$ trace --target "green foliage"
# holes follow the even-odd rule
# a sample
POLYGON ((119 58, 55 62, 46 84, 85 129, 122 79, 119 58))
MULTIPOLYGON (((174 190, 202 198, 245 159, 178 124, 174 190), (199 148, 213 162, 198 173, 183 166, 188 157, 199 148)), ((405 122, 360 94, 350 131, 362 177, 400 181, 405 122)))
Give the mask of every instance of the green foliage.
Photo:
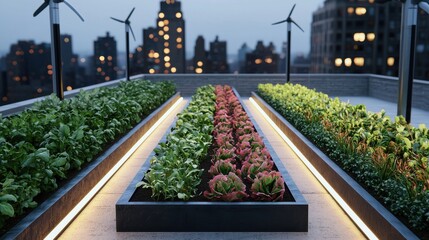
POLYGON ((178 114, 178 118, 175 127, 167 137, 167 143, 160 143, 159 147, 155 150, 156 156, 151 159, 151 166, 148 173, 146 173, 144 181, 138 183, 136 187, 150 188, 152 191, 152 197, 156 199, 176 199, 187 200, 196 195, 197 187, 200 183, 200 178, 203 170, 199 168, 200 161, 205 159, 212 141, 214 103, 215 99, 214 90, 213 86, 206 86, 198 88, 189 105, 182 113, 178 114))
POLYGON ((38 205, 33 199, 42 192, 48 192, 57 189, 57 180, 66 179, 70 170, 79 170, 84 163, 91 161, 104 149, 116 139, 125 133, 175 93, 175 88, 173 84, 168 82, 154 83, 142 81, 123 82, 116 88, 102 88, 87 92, 83 91, 73 98, 61 101, 53 95, 17 115, 0 119, 0 230, 7 219, 21 214, 29 208, 33 208, 38 205))
POLYGON ((289 84, 281 85, 264 84, 259 86, 258 94, 331 158, 347 171, 357 180, 377 195, 390 209, 394 213, 405 218, 412 227, 419 230, 429 229, 429 169, 428 165, 429 147, 429 130, 423 125, 416 128, 406 123, 404 117, 397 117, 393 122, 386 116, 384 112, 374 113, 367 112, 364 105, 353 106, 342 102, 337 98, 333 100, 326 95, 306 88, 302 86, 289 84))

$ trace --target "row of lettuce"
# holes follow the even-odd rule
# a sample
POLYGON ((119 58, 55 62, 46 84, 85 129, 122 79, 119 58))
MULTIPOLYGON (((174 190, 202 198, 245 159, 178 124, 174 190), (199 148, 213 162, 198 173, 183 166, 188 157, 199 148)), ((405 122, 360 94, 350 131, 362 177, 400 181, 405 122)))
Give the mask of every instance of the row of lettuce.
POLYGON ((335 161, 358 181, 365 186, 394 213, 407 221, 408 225, 417 230, 427 231, 429 227, 429 168, 428 164, 429 150, 429 131, 423 124, 417 128, 407 124, 403 117, 396 117, 394 122, 382 112, 376 113, 369 113, 363 105, 353 105, 342 102, 338 99, 331 99, 326 95, 299 85, 286 84, 282 85, 262 84, 258 88, 258 93, 261 97, 331 158, 335 161))
POLYGON ((198 89, 189 106, 184 112, 178 115, 178 119, 175 127, 167 137, 167 141, 154 150, 156 154, 151 160, 150 170, 146 174, 144 180, 138 183, 137 187, 149 188, 152 192, 152 197, 158 200, 188 200, 200 194, 197 187, 201 184, 201 176, 205 170, 212 175, 212 179, 207 183, 203 183, 206 189, 203 194, 208 200, 223 201, 242 201, 251 198, 257 201, 278 201, 283 199, 285 187, 281 174, 277 171, 273 170, 274 164, 269 153, 237 97, 230 86, 219 86, 205 86, 198 89), (209 169, 200 169, 201 161, 209 161, 210 157, 212 165, 209 169), (246 184, 251 185, 251 189, 246 189, 246 184), (208 156, 210 148, 213 156, 208 156))
POLYGON ((23 214, 28 208, 34 208, 38 203, 34 200, 42 193, 47 193, 57 189, 59 181, 66 179, 71 172, 80 170, 82 165, 91 161, 118 138, 125 133, 162 104, 176 92, 175 87, 171 82, 152 83, 148 81, 140 80, 141 81, 124 82, 114 88, 102 88, 92 91, 82 91, 75 97, 62 101, 52 96, 17 115, 0 119, 0 229, 2 229, 5 223, 9 218, 23 214))

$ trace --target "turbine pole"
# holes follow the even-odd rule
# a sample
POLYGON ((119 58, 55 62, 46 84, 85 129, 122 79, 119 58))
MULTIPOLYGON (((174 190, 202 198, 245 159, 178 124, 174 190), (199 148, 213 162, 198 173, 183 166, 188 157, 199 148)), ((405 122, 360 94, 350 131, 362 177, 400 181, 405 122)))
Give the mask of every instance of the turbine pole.
POLYGON ((291 53, 290 55, 291 47, 291 21, 287 21, 287 48, 286 65, 286 80, 288 84, 290 81, 290 63, 291 53))
POLYGON ((130 67, 129 50, 129 28, 130 28, 128 24, 125 24, 126 32, 126 66, 127 70, 126 71, 126 80, 129 81, 130 81, 130 67))
POLYGON ((50 15, 51 29, 51 55, 53 70, 52 79, 53 77, 53 91, 60 100, 64 99, 63 83, 62 76, 62 70, 61 49, 60 28, 59 7, 59 3, 53 0, 49 2, 50 15))
POLYGON ((411 0, 406 0, 402 6, 401 41, 400 53, 399 82, 398 109, 397 115, 403 115, 409 124, 411 120, 412 97, 414 74, 415 49, 416 41, 416 29, 418 9, 417 5, 411 0))

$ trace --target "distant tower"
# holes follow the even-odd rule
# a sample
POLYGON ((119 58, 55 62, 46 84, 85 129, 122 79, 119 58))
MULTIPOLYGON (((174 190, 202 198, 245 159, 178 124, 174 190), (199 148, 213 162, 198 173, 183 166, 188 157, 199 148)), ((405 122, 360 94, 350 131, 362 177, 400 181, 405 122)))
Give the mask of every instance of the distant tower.
POLYGON ((155 29, 151 28, 145 29, 144 37, 143 50, 150 58, 149 54, 153 52, 152 60, 148 60, 149 64, 154 64, 149 66, 145 70, 150 73, 186 73, 185 44, 185 23, 181 9, 181 2, 173 0, 165 0, 160 3, 160 9, 157 20, 157 25, 155 29))
POLYGON ((205 49, 205 41, 203 37, 199 35, 196 41, 194 50, 193 67, 194 73, 198 73, 199 74, 204 73, 208 73, 208 66, 209 66, 207 57, 208 53, 205 49))
POLYGON ((255 50, 250 53, 246 54, 246 60, 245 73, 277 73, 278 69, 279 55, 275 51, 274 46, 271 42, 266 48, 262 41, 258 41, 255 50))
POLYGON ((239 72, 241 73, 245 72, 246 54, 252 51, 247 45, 245 42, 241 47, 238 52, 238 62, 239 72))
POLYGON ((105 37, 99 37, 94 43, 94 75, 96 83, 100 83, 103 82, 117 79, 117 69, 118 71, 117 62, 117 44, 115 39, 110 36, 109 32, 107 32, 105 37))
POLYGON ((161 40, 159 36, 156 28, 151 27, 143 30, 143 56, 144 56, 143 60, 144 64, 143 68, 143 72, 152 74, 157 73, 161 73, 162 70, 161 67, 160 52, 164 50, 161 48, 162 44, 160 44, 161 40))
POLYGON ((65 35, 61 35, 61 47, 63 66, 63 71, 62 76, 63 74, 64 89, 65 91, 74 89, 74 88, 78 87, 76 81, 76 76, 78 69, 78 65, 77 61, 78 57, 77 55, 73 54, 72 45, 72 36, 67 34, 63 34, 65 35))
POLYGON ((210 45, 209 57, 211 64, 211 68, 210 72, 213 73, 229 73, 229 66, 227 60, 227 45, 226 41, 219 41, 219 39, 217 35, 215 41, 211 42, 210 45))

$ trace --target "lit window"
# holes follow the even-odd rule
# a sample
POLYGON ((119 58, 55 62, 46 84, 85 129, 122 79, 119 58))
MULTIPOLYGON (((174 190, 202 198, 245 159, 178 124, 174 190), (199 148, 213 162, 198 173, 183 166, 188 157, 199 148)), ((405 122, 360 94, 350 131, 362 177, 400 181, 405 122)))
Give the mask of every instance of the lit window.
POLYGON ((176 18, 181 18, 182 16, 183 15, 179 12, 176 13, 176 18))
POLYGON ((164 25, 165 25, 163 21, 159 21, 158 24, 159 27, 164 27, 164 25))
POLYGON ((387 60, 387 65, 389 66, 393 66, 395 63, 395 58, 393 57, 388 57, 387 60))
POLYGON ((168 34, 165 34, 164 36, 164 40, 169 40, 169 38, 170 38, 168 34))
POLYGON ((177 48, 180 49, 184 46, 181 44, 177 44, 177 48))
POLYGON ((182 41, 182 38, 179 37, 175 40, 179 43, 183 42, 182 41))
POLYGON ((266 58, 265 61, 267 64, 271 64, 273 62, 272 58, 266 58))
POLYGON ((171 65, 171 63, 167 62, 165 64, 166 69, 167 67, 168 69, 171 65))
POLYGON ((196 68, 195 71, 198 75, 199 74, 203 73, 203 69, 201 68, 196 68))
POLYGON ((354 8, 353 7, 349 7, 348 9, 347 7, 347 11, 349 15, 353 14, 354 12, 354 8))
POLYGON ((108 56, 107 60, 108 58, 108 61, 112 61, 113 57, 112 56, 108 56))
POLYGON ((53 71, 52 70, 48 70, 48 75, 53 75, 53 71))
POLYGON ((371 4, 374 3, 374 0, 369 0, 369 4, 370 2, 371 4))
POLYGON ((100 56, 99 59, 101 61, 105 61, 105 57, 104 56, 100 56))
POLYGON ((256 59, 255 62, 257 64, 261 64, 262 63, 262 59, 256 59))
POLYGON ((53 66, 51 65, 47 65, 47 69, 49 70, 53 69, 53 66))
POLYGON ((164 25, 168 25, 169 24, 169 20, 165 20, 163 21, 164 25))
POLYGON ((143 48, 142 50, 142 47, 138 47, 137 50, 138 52, 142 52, 143 48))
POLYGON ((149 72, 150 74, 154 74, 155 72, 155 70, 154 69, 150 69, 149 72))
POLYGON ((355 10, 356 15, 365 15, 367 11, 366 8, 362 7, 357 7, 355 10))
POLYGON ((165 56, 164 59, 165 62, 169 62, 170 61, 170 57, 169 56, 165 56))
POLYGON ((158 64, 160 63, 160 59, 155 59, 155 63, 158 64))
POLYGON ((363 67, 365 63, 364 58, 362 57, 358 57, 354 58, 354 64, 359 67, 363 67))
POLYGON ((367 36, 367 40, 370 41, 374 41, 375 37, 375 34, 373 33, 368 33, 367 36))
POLYGON ((37 94, 38 92, 39 94, 43 92, 42 88, 38 88, 37 90, 37 94))
POLYGON ((151 51, 148 55, 149 58, 153 58, 154 57, 154 53, 152 52, 151 51))
POLYGON ((352 61, 351 58, 346 58, 344 61, 344 63, 346 67, 350 67, 352 65, 352 61))
POLYGON ((184 30, 180 27, 178 27, 177 30, 178 33, 180 33, 184 30))
POLYGON ((197 66, 202 67, 203 66, 203 62, 202 61, 198 61, 197 64, 197 66))
POLYGON ((154 38, 154 34, 149 34, 149 38, 152 39, 154 38))
POLYGON ((29 52, 30 54, 34 54, 34 50, 32 49, 30 49, 29 52))
POLYGON ((86 59, 85 58, 81 58, 80 61, 81 63, 85 63, 86 61, 86 59))
POLYGON ((157 33, 161 36, 165 35, 164 34, 164 31, 161 30, 157 33))
POLYGON ((105 79, 105 81, 110 81, 110 77, 108 76, 106 76, 105 79))
POLYGON ((64 42, 67 43, 71 42, 70 41, 70 39, 66 37, 65 39, 64 37, 64 42))
POLYGON ((8 97, 7 96, 3 96, 2 99, 3 102, 7 102, 8 101, 8 97))
POLYGON ((162 18, 161 19, 165 17, 165 14, 162 12, 160 12, 158 16, 160 17, 158 18, 162 18))
POLYGON ((177 71, 178 70, 174 67, 172 67, 171 70, 172 73, 176 73, 177 71))
POLYGON ((164 26, 163 30, 166 32, 170 31, 169 30, 169 27, 168 26, 164 26))
POLYGON ((165 48, 164 51, 165 54, 169 54, 170 53, 170 49, 169 48, 165 48))
POLYGON ((102 70, 101 66, 100 68, 99 66, 97 69, 97 72, 101 72, 102 70))
POLYGON ((354 36, 354 41, 359 42, 364 42, 365 40, 365 33, 359 32, 361 33, 355 33, 354 36))
POLYGON ((159 58, 159 53, 155 52, 154 54, 154 58, 159 58))
POLYGON ((335 65, 336 67, 340 67, 341 66, 343 62, 341 58, 336 58, 335 61, 335 65))
POLYGON ((67 88, 67 91, 70 91, 74 89, 70 86, 67 86, 66 90, 67 88))
POLYGON ((164 47, 169 47, 169 42, 164 42, 164 47))

